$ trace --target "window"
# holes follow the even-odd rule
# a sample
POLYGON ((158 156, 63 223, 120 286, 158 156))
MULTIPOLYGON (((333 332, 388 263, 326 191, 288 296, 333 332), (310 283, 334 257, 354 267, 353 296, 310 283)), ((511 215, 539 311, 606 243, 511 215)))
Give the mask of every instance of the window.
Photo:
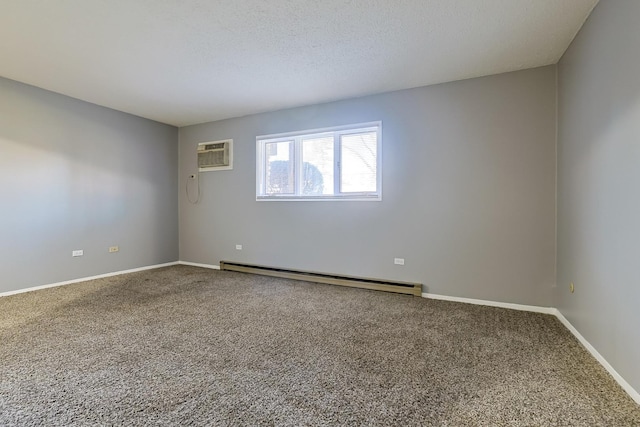
POLYGON ((333 128, 257 137, 257 200, 381 200, 381 121, 333 128))

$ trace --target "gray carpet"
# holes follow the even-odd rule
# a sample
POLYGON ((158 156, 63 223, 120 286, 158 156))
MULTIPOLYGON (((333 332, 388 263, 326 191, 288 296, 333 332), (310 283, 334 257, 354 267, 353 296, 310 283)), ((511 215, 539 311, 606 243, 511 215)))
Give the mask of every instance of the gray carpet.
POLYGON ((0 298, 0 425, 242 425, 557 426, 640 426, 640 409, 553 316, 432 300, 416 297, 178 266, 0 298))

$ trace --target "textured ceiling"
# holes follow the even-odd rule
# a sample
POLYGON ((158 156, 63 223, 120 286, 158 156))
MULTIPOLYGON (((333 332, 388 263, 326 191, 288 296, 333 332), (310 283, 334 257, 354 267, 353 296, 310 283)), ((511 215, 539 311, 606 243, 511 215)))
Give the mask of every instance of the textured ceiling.
POLYGON ((204 0, 0 0, 0 76, 169 124, 179 126, 273 110, 553 64, 558 61, 598 0, 204 0))

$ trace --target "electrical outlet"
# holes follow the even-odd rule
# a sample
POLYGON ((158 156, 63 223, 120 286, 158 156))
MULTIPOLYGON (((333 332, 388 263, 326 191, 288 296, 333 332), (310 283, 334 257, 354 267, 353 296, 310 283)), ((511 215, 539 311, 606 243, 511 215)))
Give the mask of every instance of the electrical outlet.
POLYGON ((236 245, 235 246, 236 250, 241 250, 243 249, 242 245, 238 244, 236 245))
POLYGON ((119 250, 119 246, 112 246, 108 248, 109 253, 111 253, 118 252, 119 250))
POLYGON ((72 257, 78 257, 83 256, 83 250, 73 250, 72 253, 72 257))
POLYGON ((404 265, 405 263, 405 262, 404 258, 394 258, 394 264, 399 265, 404 265))

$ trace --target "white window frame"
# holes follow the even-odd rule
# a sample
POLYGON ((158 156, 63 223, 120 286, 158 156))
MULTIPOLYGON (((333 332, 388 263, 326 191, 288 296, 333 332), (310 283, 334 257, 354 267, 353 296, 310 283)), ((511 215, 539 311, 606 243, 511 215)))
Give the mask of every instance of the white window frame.
POLYGON ((349 125, 292 132, 257 136, 256 141, 256 201, 262 201, 378 201, 382 200, 382 121, 374 121, 349 125), (344 135, 376 131, 376 192, 340 192, 341 174, 340 136, 344 135), (300 187, 302 180, 302 139, 307 139, 334 136, 334 190, 332 195, 311 196, 302 194, 300 187), (293 140, 294 180, 294 194, 266 194, 266 143, 289 142, 293 140))

